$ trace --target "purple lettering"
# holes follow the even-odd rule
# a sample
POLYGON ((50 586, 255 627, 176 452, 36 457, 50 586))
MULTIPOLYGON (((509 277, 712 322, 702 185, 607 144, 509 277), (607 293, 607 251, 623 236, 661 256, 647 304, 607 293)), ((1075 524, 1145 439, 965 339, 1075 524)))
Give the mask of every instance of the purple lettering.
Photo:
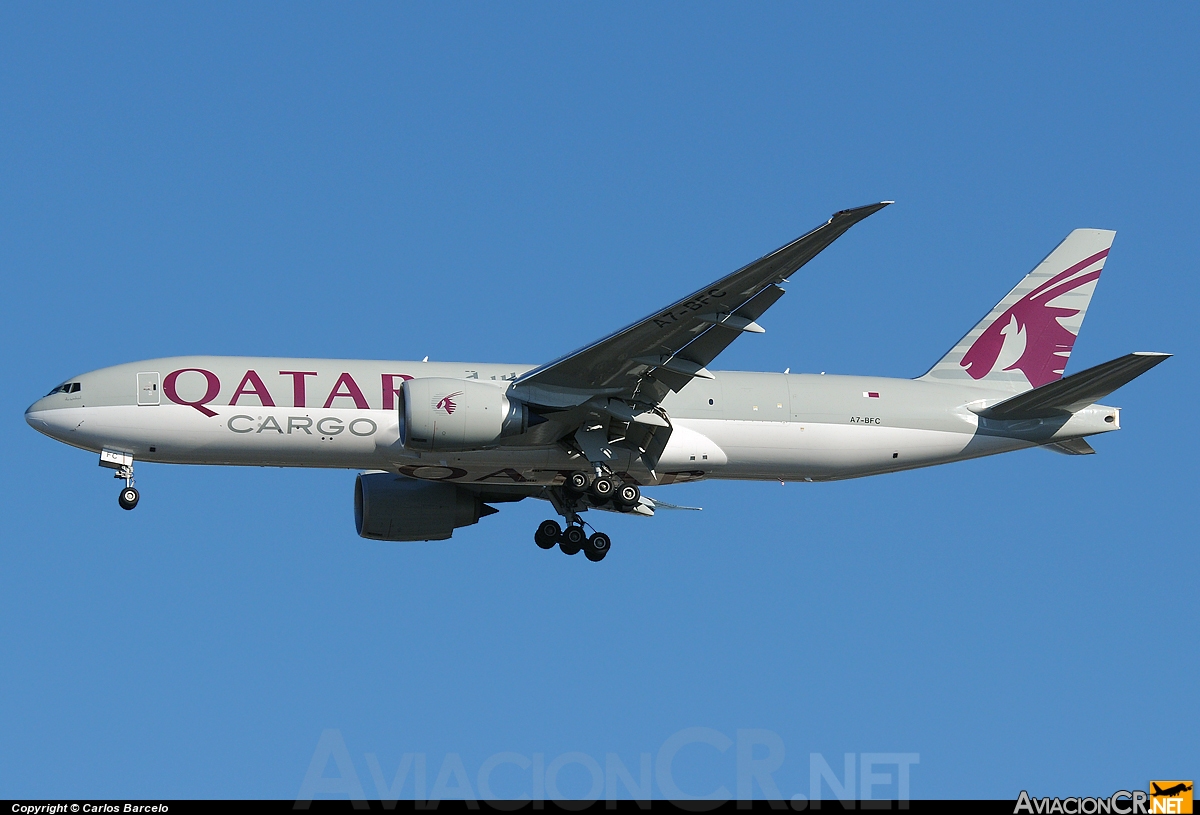
POLYGON ((217 416, 216 412, 205 406, 212 401, 220 394, 220 381, 216 374, 204 369, 189 368, 174 371, 168 374, 163 381, 163 391, 170 400, 178 404, 190 406, 196 409, 208 417, 217 416), (201 374, 206 378, 207 388, 205 395, 201 399, 194 401, 187 401, 179 397, 177 390, 177 379, 184 372, 196 372, 201 374))
POLYGON ((349 373, 343 372, 339 378, 324 405, 326 409, 330 408, 337 397, 349 397, 353 399, 357 408, 363 410, 369 409, 369 406, 359 387, 349 373), (343 385, 347 388, 346 392, 341 392, 343 385))
POLYGON ((248 370, 235 391, 229 404, 233 406, 238 405, 238 399, 244 395, 254 395, 258 397, 262 406, 267 407, 275 407, 274 402, 260 376, 253 370, 248 370))
POLYGON ((316 376, 318 372, 294 371, 279 371, 280 375, 289 376, 293 377, 293 382, 294 398, 293 403, 294 407, 306 407, 305 394, 305 377, 310 376, 316 376))

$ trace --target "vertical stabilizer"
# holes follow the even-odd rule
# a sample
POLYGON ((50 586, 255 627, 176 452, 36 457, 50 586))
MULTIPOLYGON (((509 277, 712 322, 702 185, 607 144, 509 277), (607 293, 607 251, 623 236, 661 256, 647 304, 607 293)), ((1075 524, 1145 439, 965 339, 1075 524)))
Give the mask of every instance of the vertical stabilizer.
POLYGON ((1021 392, 1061 379, 1115 234, 1110 230, 1078 229, 1072 232, 929 371, 921 379, 969 384, 973 382, 1002 390, 1021 392))

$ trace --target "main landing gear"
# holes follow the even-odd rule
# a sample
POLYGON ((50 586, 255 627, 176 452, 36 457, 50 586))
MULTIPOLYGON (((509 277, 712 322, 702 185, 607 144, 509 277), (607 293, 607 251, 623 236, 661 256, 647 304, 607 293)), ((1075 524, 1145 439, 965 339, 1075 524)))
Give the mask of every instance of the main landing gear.
POLYGON ((640 490, 636 485, 623 483, 613 476, 606 474, 591 476, 582 472, 575 472, 564 482, 563 489, 566 498, 576 500, 587 494, 594 506, 610 501, 618 511, 630 511, 640 503, 640 490))
POLYGON ((564 554, 574 555, 582 551, 589 561, 598 562, 606 556, 611 546, 611 539, 604 533, 596 531, 588 537, 578 513, 588 508, 611 504, 616 511, 629 512, 641 503, 640 489, 635 485, 622 483, 611 474, 599 473, 595 477, 581 471, 569 476, 561 488, 554 488, 552 494, 555 507, 568 523, 565 529, 554 519, 541 522, 534 536, 535 543, 543 549, 550 549, 557 545, 564 554))
POLYGON ((557 521, 551 519, 542 522, 535 533, 535 541, 540 548, 549 549, 557 545, 565 555, 574 555, 582 551, 590 562, 598 562, 606 556, 611 546, 611 540, 605 533, 595 532, 589 538, 580 522, 570 523, 564 531, 557 521))

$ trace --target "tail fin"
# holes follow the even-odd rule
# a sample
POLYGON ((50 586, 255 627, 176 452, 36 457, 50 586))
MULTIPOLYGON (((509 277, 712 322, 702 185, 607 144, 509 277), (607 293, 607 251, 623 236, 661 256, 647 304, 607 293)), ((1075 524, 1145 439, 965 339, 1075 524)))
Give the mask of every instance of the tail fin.
POLYGON ((1013 392, 1023 392, 1061 379, 1115 234, 1110 230, 1078 229, 1072 232, 929 371, 921 379, 969 384, 974 382, 1013 392))

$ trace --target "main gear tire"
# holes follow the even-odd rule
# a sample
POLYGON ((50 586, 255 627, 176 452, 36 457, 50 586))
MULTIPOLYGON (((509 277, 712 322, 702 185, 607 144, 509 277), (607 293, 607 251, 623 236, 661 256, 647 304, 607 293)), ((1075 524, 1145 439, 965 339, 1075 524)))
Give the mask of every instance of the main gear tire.
POLYGON ((587 536, 582 526, 572 524, 567 527, 559 540, 559 547, 564 554, 571 555, 577 554, 583 547, 587 541, 587 536))
POLYGON ((590 480, 587 474, 582 472, 576 472, 569 475, 565 481, 564 486, 570 491, 577 494, 584 494, 589 488, 590 480))
POLYGON ((592 562, 598 562, 606 556, 611 546, 611 540, 606 534, 599 532, 595 532, 588 540, 583 550, 588 560, 592 562))
POLYGON ((536 544, 541 548, 545 550, 551 549, 557 544, 563 531, 557 521, 551 519, 542 522, 535 533, 534 538, 536 544))
POLYGON ((591 492, 597 499, 606 500, 612 498, 616 490, 616 484, 613 478, 605 475, 594 480, 591 486, 591 492))
POLYGON ((641 495, 640 490, 636 485, 630 484, 625 484, 618 488, 615 499, 616 504, 623 509, 627 510, 637 506, 640 502, 641 495))

